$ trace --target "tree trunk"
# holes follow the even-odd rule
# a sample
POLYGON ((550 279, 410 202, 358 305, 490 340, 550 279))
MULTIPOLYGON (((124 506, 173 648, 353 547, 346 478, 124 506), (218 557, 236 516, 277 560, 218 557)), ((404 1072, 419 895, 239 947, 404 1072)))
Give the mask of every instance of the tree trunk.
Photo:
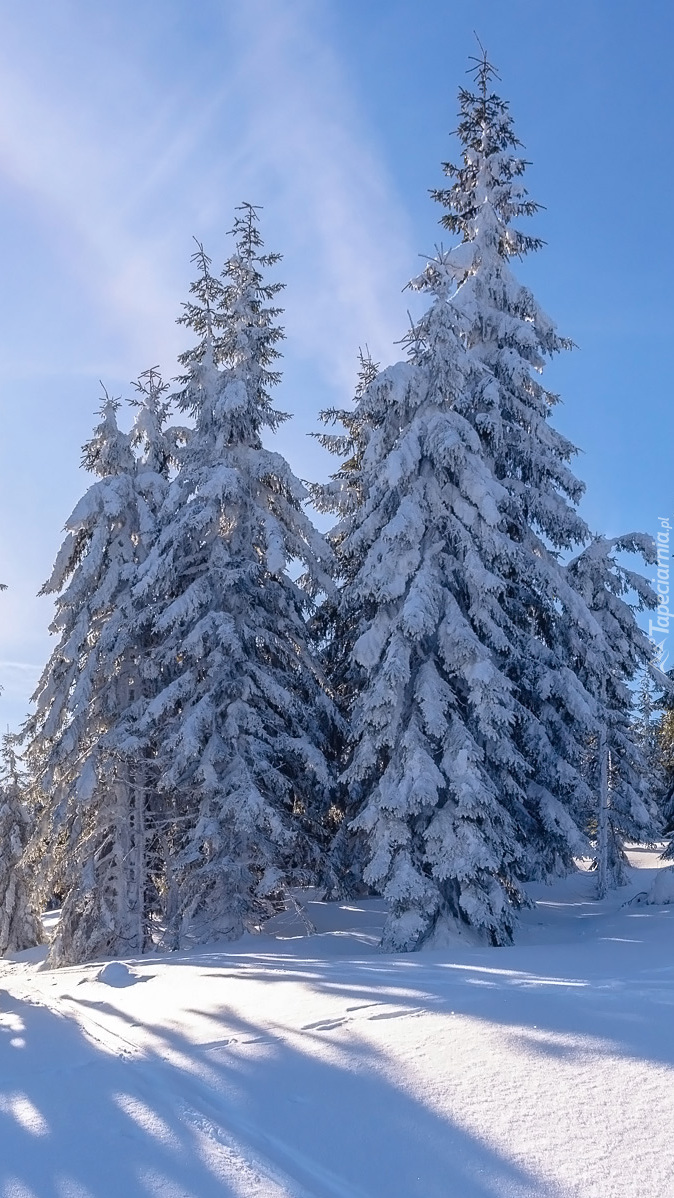
POLYGON ((606 896, 608 884, 608 752, 606 732, 603 726, 599 736, 599 796, 597 846, 597 898, 602 899, 606 896))

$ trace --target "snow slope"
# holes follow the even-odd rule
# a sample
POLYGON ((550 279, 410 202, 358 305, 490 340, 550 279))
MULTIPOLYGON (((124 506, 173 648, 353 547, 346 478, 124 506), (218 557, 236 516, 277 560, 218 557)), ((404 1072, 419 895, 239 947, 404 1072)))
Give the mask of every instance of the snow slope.
POLYGON ((348 905, 307 904, 318 932, 308 938, 300 921, 280 920, 276 934, 191 953, 51 972, 40 969, 37 951, 0 964, 0 1195, 4 1198, 76 1198, 159 1195, 163 1198, 308 1198, 670 1198, 674 1193, 674 984, 674 907, 625 902, 651 887, 658 855, 636 849, 632 884, 597 905, 591 898, 594 879, 583 872, 552 888, 539 888, 537 907, 526 913, 516 947, 383 956, 374 949, 384 913, 378 902, 348 905))

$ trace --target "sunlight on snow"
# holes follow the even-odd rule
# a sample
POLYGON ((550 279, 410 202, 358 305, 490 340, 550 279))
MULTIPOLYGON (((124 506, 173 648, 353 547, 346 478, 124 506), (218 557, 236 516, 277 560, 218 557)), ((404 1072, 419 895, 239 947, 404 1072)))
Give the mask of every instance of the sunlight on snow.
POLYGON ((554 1058, 564 1058, 578 1062, 590 1062, 598 1056, 616 1057, 616 1045, 613 1041, 592 1036, 558 1032, 539 1028, 535 1025, 511 1029, 508 1037, 515 1051, 519 1048, 523 1050, 554 1058))
POLYGON ((447 963, 443 962, 438 964, 440 969, 463 971, 482 974, 495 975, 506 978, 511 984, 525 986, 557 986, 583 988, 588 987, 589 983, 583 980, 554 977, 546 977, 520 971, 493 968, 467 964, 447 963))
POLYGON ((180 1147, 176 1142, 174 1134, 166 1122, 144 1102, 140 1098, 124 1093, 118 1093, 113 1097, 116 1103, 126 1115, 136 1123, 143 1131, 174 1151, 179 1151, 180 1147))
POLYGON ((20 1094, 13 1095, 0 1095, 0 1112, 10 1115, 29 1133, 36 1136, 44 1136, 49 1134, 49 1128, 41 1114, 31 1101, 24 1095, 20 1094))

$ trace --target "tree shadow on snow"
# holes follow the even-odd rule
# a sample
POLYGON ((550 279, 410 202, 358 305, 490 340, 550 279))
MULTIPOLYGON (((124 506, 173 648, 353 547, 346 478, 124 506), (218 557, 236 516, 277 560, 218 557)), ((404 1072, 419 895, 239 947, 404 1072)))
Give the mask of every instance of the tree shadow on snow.
POLYGON ((345 1006, 326 1021, 333 1026, 408 1017, 422 1011, 465 1016, 513 1029, 538 1055, 569 1059, 586 1051, 580 1041, 592 1040, 596 1055, 612 1055, 674 1068, 674 1038, 670 1035, 674 1009, 674 908, 644 908, 620 914, 620 927, 604 926, 605 935, 585 943, 516 945, 504 948, 470 948, 413 954, 374 954, 361 960, 311 957, 312 938, 305 939, 306 957, 287 954, 217 953, 185 956, 181 964, 219 967, 213 976, 273 981, 273 969, 321 994, 343 1000, 345 1006), (559 1033, 560 1039, 540 1037, 542 1032, 559 1033))
MULTIPOLYGON (((138 1023, 110 1003, 93 1001, 83 993, 69 999, 94 1037, 101 1017, 113 1018, 116 1031, 107 1037, 107 1051, 86 1037, 75 1019, 0 991, 0 1193, 3 1198, 134 1198, 151 1194, 169 1198, 209 1198, 246 1195, 303 1198, 504 1198, 555 1198, 557 1192, 418 1100, 400 1079, 389 1079, 376 1049, 362 1041, 325 1044, 334 1021, 327 1019, 288 1029, 244 1019, 224 1005, 212 1015, 214 1039, 195 1047, 176 1029, 153 1029, 140 1057, 126 1039, 124 1023, 138 1023)), ((349 1006, 377 1003, 373 1016, 386 1016, 386 1003, 397 1001, 394 986, 387 998, 386 965, 369 963, 354 989, 335 963, 285 962, 284 970, 347 1000, 349 1006)), ((202 966, 211 959, 218 978, 252 976, 250 957, 222 954, 191 959, 202 966)))
POLYGON ((136 1062, 102 1051, 85 1037, 76 1022, 39 1004, 20 1000, 0 989, 0 1194, 6 1198, 133 1198, 137 1195, 198 1196, 205 1198, 239 1198, 241 1190, 211 1168, 199 1141, 199 1126, 180 1117, 175 1105, 162 1094, 145 1062, 136 1062))

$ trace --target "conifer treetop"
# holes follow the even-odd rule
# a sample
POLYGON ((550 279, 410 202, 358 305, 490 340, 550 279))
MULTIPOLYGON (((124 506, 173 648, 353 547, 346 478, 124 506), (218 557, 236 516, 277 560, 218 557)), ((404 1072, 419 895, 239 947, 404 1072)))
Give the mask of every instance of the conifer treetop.
POLYGON ((270 389, 280 381, 281 373, 272 367, 280 355, 277 345, 284 336, 283 329, 275 322, 283 310, 273 304, 273 298, 285 287, 281 282, 264 282, 264 270, 280 261, 280 253, 264 253, 256 206, 246 203, 239 206, 231 234, 235 237, 234 252, 227 260, 220 276, 216 277, 211 270, 212 263, 200 242, 191 258, 200 273, 189 289, 194 299, 187 302, 178 321, 192 329, 199 338, 199 343, 178 358, 187 371, 178 381, 183 385, 176 397, 179 408, 193 415, 198 423, 216 418, 212 406, 215 394, 227 387, 229 397, 224 401, 232 418, 232 439, 258 445, 262 426, 274 430, 289 416, 272 408, 270 389), (234 407, 240 408, 238 419, 234 419, 234 407))
POLYGON ((444 164, 453 186, 430 193, 447 208, 440 222, 463 239, 447 251, 441 248, 412 286, 448 301, 454 307, 463 338, 473 357, 487 369, 481 378, 475 375, 472 403, 464 405, 511 496, 514 517, 525 537, 524 529, 535 530, 548 548, 566 550, 589 540, 589 531, 575 508, 585 489, 568 466, 577 449, 548 422, 559 397, 542 384, 540 376, 548 358, 572 346, 542 309, 532 292, 515 277, 509 259, 540 247, 542 241, 513 228, 513 219, 534 214, 537 209, 520 180, 527 164, 516 151, 519 145, 508 106, 492 89, 496 72, 484 52, 471 69, 476 77, 476 90, 460 89, 461 118, 457 132, 463 153, 461 165, 444 164))
POLYGON ((462 164, 443 163, 444 172, 456 181, 448 188, 431 190, 432 197, 448 209, 440 221, 452 233, 462 235, 464 241, 473 241, 478 233, 478 223, 483 236, 489 229, 489 237, 501 258, 521 256, 542 246, 543 240, 514 229, 510 225, 514 218, 534 215, 542 207, 530 198, 520 179, 529 163, 517 152, 523 146, 515 133, 508 103, 491 90, 492 81, 500 77, 482 47, 481 57, 471 59, 476 64, 468 71, 475 77, 476 92, 464 87, 459 89, 460 120, 456 131, 463 148, 462 164))
POLYGON ((190 285, 190 294, 194 298, 183 303, 183 312, 177 319, 177 324, 188 325, 201 339, 198 347, 183 352, 178 359, 187 368, 195 361, 199 361, 203 355, 205 345, 212 342, 218 325, 217 304, 221 294, 221 287, 219 279, 211 273, 212 259, 206 254, 203 244, 194 238, 196 249, 189 259, 198 269, 197 277, 190 285))
POLYGON ((107 389, 103 387, 104 394, 98 413, 102 419, 95 428, 92 437, 82 446, 82 467, 104 479, 106 476, 126 473, 133 469, 134 461, 131 450, 129 437, 119 429, 117 422, 117 413, 122 405, 120 400, 109 396, 107 389))
POLYGON ((177 462, 178 444, 186 439, 187 430, 176 427, 166 428, 172 407, 171 400, 167 395, 169 384, 163 381, 157 366, 144 370, 132 385, 136 394, 130 397, 129 402, 137 411, 130 437, 132 446, 140 452, 139 468, 144 472, 150 472, 166 477, 171 466, 177 462))
POLYGON ((275 427, 279 420, 287 418, 271 411, 269 389, 280 382, 281 372, 270 368, 281 356, 276 344, 284 338, 284 332, 275 322, 283 310, 273 304, 274 297, 286 286, 280 282, 265 283, 262 272, 282 260, 279 253, 263 253, 263 244, 258 225, 258 207, 245 202, 238 207, 234 225, 230 233, 235 238, 235 250, 225 264, 222 274, 223 284, 222 307, 229 317, 223 324, 216 351, 218 361, 254 387, 254 399, 267 418, 263 422, 275 427))
POLYGON ((480 51, 480 56, 469 56, 469 61, 476 65, 468 69, 467 73, 474 76, 479 90, 482 97, 486 99, 489 85, 492 79, 496 79, 500 81, 501 78, 493 64, 490 63, 487 52, 476 33, 475 35, 480 51))

